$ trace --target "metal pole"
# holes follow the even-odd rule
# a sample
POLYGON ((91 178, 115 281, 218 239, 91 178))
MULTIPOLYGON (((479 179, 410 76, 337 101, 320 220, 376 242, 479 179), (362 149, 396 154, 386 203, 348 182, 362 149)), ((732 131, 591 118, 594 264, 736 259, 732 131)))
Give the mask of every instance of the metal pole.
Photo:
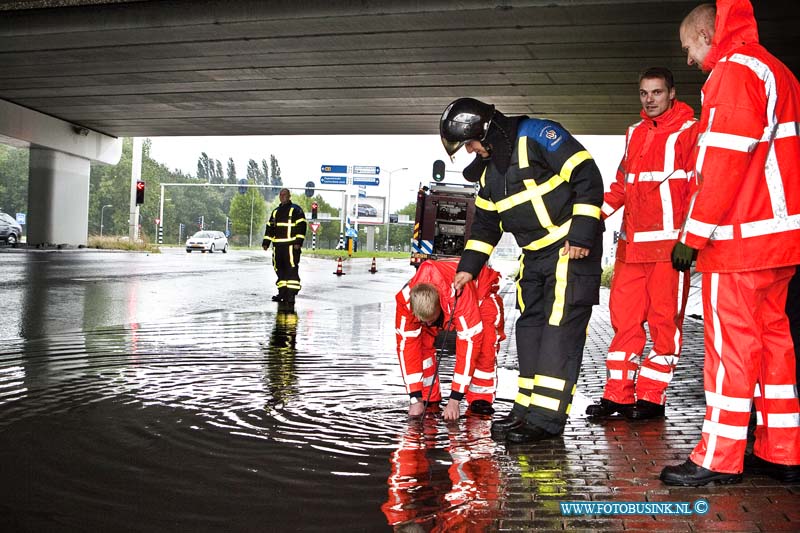
POLYGON ((251 190, 250 195, 251 193, 251 216, 250 220, 249 239, 249 248, 253 247, 252 246, 252 230, 253 220, 254 198, 254 194, 251 190))
POLYGON ((157 236, 157 242, 161 245, 161 239, 158 239, 159 229, 163 228, 164 220, 163 215, 164 217, 164 193, 165 191, 164 184, 161 184, 160 189, 160 203, 159 218, 159 222, 158 226, 156 230, 157 236))
POLYGON ((136 182, 140 180, 141 176, 142 161, 143 139, 140 137, 133 137, 132 155, 131 176, 130 199, 129 228, 129 238, 134 242, 138 241, 139 233, 139 207, 136 203, 136 182))
POLYGON ((100 236, 101 238, 103 234, 104 222, 103 224, 104 218, 104 209, 108 207, 113 207, 113 205, 111 204, 106 204, 101 207, 101 211, 100 230, 100 236))
POLYGON ((389 249, 389 238, 390 224, 389 217, 390 209, 391 187, 392 176, 394 172, 408 170, 408 167, 404 167, 389 171, 389 187, 387 195, 386 216, 387 223, 386 232, 386 251, 390 250, 389 249))

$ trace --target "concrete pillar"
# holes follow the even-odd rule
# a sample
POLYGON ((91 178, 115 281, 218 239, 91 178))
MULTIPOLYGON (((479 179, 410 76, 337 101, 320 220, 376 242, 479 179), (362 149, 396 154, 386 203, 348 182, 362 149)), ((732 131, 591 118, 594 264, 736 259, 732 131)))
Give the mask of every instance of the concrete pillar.
POLYGON ((30 160, 27 221, 28 227, 27 241, 29 245, 60 245, 83 246, 87 245, 90 162, 88 159, 48 149, 30 146, 30 160))

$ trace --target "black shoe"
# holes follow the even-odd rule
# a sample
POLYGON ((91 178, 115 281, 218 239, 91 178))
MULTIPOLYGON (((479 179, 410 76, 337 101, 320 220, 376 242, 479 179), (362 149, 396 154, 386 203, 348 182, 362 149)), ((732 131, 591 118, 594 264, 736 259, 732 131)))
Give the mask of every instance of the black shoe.
POLYGON ((787 465, 771 462, 761 458, 753 454, 745 455, 744 462, 744 469, 746 474, 761 475, 765 475, 784 483, 796 483, 800 482, 800 465, 787 465))
POLYGON ((491 426, 491 435, 494 440, 501 441, 506 440, 507 435, 510 430, 515 429, 524 425, 524 420, 512 413, 511 413, 506 416, 493 422, 491 426))
POLYGON ((734 484, 742 482, 742 474, 721 473, 712 471, 698 465, 688 459, 684 464, 664 467, 660 475, 660 480, 666 485, 689 486, 696 487, 705 485, 711 482, 723 484, 734 484))
POLYGON ((666 406, 643 400, 637 400, 634 406, 627 411, 624 415, 631 420, 642 420, 658 418, 663 418, 665 415, 665 407, 666 406))
POLYGON ((558 435, 550 433, 539 427, 527 424, 524 424, 507 432, 507 441, 513 443, 520 444, 536 442, 556 437, 558 435))
POLYGON ((601 397, 599 403, 593 404, 587 407, 586 412, 587 415, 592 418, 606 418, 618 413, 624 416, 628 416, 629 411, 633 408, 634 404, 622 404, 601 397))
POLYGON ((282 296, 279 294, 277 295, 272 296, 272 301, 277 302, 281 302, 284 300, 282 296))
POLYGON ((492 415, 495 411, 492 406, 488 401, 484 400, 476 400, 471 402, 469 406, 468 411, 473 414, 480 415, 492 415))

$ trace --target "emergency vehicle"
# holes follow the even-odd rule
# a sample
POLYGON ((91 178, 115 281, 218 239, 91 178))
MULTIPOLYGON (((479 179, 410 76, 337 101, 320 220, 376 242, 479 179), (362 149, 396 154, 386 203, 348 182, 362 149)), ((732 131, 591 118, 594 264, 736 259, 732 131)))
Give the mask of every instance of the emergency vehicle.
POLYGON ((428 186, 422 186, 418 192, 410 260, 411 265, 417 267, 428 258, 439 259, 460 256, 470 235, 470 230, 475 210, 476 185, 472 184, 455 184, 433 183, 428 186))

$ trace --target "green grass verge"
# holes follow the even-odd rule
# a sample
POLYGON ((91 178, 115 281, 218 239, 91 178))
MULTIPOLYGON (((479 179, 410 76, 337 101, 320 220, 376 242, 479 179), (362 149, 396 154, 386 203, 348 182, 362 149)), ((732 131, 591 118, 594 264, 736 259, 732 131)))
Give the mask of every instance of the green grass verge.
POLYGON ((159 247, 144 240, 132 241, 128 237, 112 236, 90 236, 87 245, 88 248, 121 250, 130 251, 145 251, 151 253, 160 253, 159 247))

